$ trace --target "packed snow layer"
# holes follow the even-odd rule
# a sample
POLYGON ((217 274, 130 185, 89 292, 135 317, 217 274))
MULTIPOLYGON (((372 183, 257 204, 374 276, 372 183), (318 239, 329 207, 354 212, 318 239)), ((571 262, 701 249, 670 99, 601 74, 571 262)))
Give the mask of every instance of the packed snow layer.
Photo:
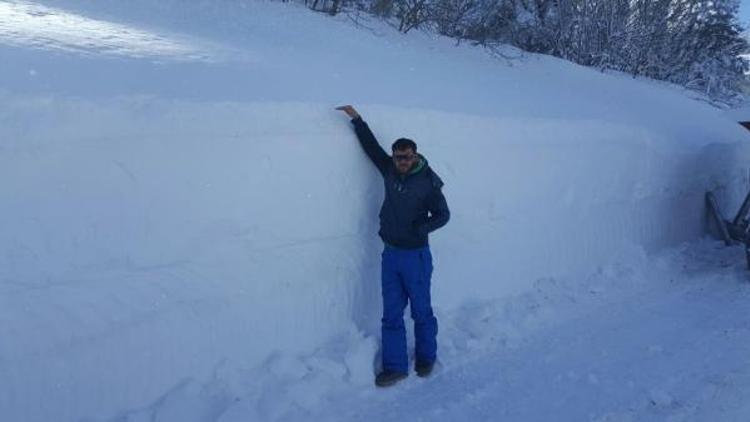
MULTIPOLYGON (((301 354, 346 331, 376 334, 379 317, 379 242, 375 234, 383 182, 356 142, 348 120, 326 104, 203 104, 141 100, 94 103, 79 100, 19 101, 6 98, 3 114, 0 196, 4 198, 5 223, 0 233, 3 331, 15 341, 1 345, 8 407, 27 420, 43 420, 61 412, 67 420, 82 416, 81 397, 85 397, 85 414, 92 417, 154 399, 180 380, 208 374, 224 361, 258 364, 274 350, 301 354), (39 406, 27 406, 32 397, 47 397, 39 406)), ((733 130, 717 130, 711 142, 669 139, 644 129, 596 121, 485 118, 425 110, 366 105, 361 108, 383 142, 405 133, 420 142, 420 148, 443 179, 453 219, 431 238, 436 265, 433 283, 433 304, 440 310, 452 310, 472 301, 506 297, 532 288, 538 280, 557 274, 583 275, 634 246, 652 250, 701 236, 705 231, 704 191, 716 190, 725 205, 736 206, 747 177, 748 149, 732 140, 733 130)), ((357 374, 363 366, 347 368, 357 374)))
MULTIPOLYGON (((528 56, 507 62, 477 49, 416 33, 404 36, 379 23, 363 21, 371 30, 284 4, 261 2, 58 1, 39 18, 63 12, 102 23, 98 28, 138 28, 136 33, 187 43, 201 36, 200 51, 215 43, 242 50, 252 60, 187 61, 153 43, 137 41, 140 51, 113 55, 111 44, 92 45, 84 52, 35 37, 31 25, 0 33, 0 195, 4 217, 0 227, 0 338, 13 339, 0 345, 0 407, 11 420, 40 421, 94 419, 138 420, 156 408, 169 409, 155 420, 214 420, 233 398, 224 383, 237 378, 236 368, 248 368, 248 389, 262 388, 249 368, 260 368, 286 383, 301 406, 316 407, 316 382, 294 383, 307 369, 351 385, 369 385, 377 352, 380 299, 377 212, 382 196, 382 181, 357 144, 348 119, 332 107, 353 101, 386 148, 396 137, 411 136, 444 180, 452 221, 431 237, 435 262, 433 301, 441 321, 474 303, 518 297, 553 276, 582 280, 600 265, 636 250, 649 252, 703 235, 707 222, 703 202, 705 190, 714 190, 727 212, 736 210, 748 186, 747 132, 721 113, 671 87, 593 71, 552 59, 528 56), (196 395, 217 397, 203 407, 169 406, 191 402, 196 395), (34 49, 21 41, 34 38, 34 49)), ((463 328, 460 321, 440 333, 438 346, 449 350, 463 328)), ((285 402, 274 407, 259 412, 272 419, 288 410, 285 402)))

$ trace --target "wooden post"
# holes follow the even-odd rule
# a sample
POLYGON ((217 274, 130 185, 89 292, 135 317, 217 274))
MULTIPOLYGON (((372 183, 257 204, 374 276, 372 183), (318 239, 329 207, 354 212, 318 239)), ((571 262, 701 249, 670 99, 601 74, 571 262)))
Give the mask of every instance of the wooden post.
POLYGON ((719 229, 722 238, 727 246, 732 245, 732 239, 727 228, 727 224, 722 215, 717 202, 712 192, 707 192, 705 197, 706 199, 706 204, 710 213, 715 221, 719 229))

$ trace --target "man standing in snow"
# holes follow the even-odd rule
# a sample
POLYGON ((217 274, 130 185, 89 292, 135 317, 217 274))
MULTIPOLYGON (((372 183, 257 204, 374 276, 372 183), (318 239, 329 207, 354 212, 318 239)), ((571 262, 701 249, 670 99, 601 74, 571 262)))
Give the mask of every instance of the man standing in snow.
POLYGON ((375 382, 377 386, 389 386, 406 377, 408 372, 408 360, 403 313, 408 301, 411 305, 411 312, 416 340, 416 358, 415 369, 418 376, 425 377, 431 373, 436 357, 437 320, 433 314, 430 296, 430 281, 433 268, 431 252, 428 243, 428 234, 446 224, 450 216, 446 200, 441 191, 443 183, 422 155, 417 153, 417 146, 412 140, 405 138, 397 139, 392 145, 392 156, 388 155, 379 144, 367 124, 351 105, 336 107, 350 117, 361 146, 384 178, 385 198, 379 213, 380 225, 379 234, 384 243, 381 266, 381 274, 383 305, 382 330, 382 372, 377 375, 375 382))

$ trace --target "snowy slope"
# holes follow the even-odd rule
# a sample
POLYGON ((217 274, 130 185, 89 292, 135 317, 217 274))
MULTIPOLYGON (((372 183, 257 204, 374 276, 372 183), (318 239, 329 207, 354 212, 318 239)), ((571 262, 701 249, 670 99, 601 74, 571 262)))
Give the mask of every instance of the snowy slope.
MULTIPOLYGON (((551 278, 564 278, 576 293, 600 267, 700 238, 705 232, 704 191, 715 190, 725 208, 734 210, 748 185, 746 132, 721 113, 669 86, 596 72, 557 60, 506 51, 514 59, 499 59, 477 49, 419 33, 402 36, 381 22, 322 16, 295 5, 257 1, 96 1, 0 1, 0 190, 5 218, 0 226, 0 337, 14 340, 0 344, 0 406, 11 420, 205 420, 252 415, 259 419, 324 417, 328 390, 368 391, 376 358, 379 312, 377 208, 382 197, 382 183, 355 141, 347 119, 332 109, 340 103, 355 103, 385 147, 398 136, 413 137, 444 181, 453 221, 431 238, 436 264, 433 301, 444 325, 439 342, 449 357, 483 347, 494 329, 478 329, 474 340, 467 339, 464 324, 477 306, 494 316, 496 331, 522 337, 538 324, 525 322, 531 311, 517 302, 551 278), (279 403, 264 397, 254 377, 278 387, 279 403), (505 315, 494 308, 498 301, 514 308, 505 315)), ((562 318, 572 310, 552 307, 552 318, 562 318)))

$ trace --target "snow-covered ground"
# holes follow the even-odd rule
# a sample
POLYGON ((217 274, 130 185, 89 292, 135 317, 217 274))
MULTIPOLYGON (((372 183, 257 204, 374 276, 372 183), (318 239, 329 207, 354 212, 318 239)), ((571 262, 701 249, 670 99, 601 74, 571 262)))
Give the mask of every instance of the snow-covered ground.
MULTIPOLYGON (((209 50, 208 46, 201 48, 199 41, 187 39, 172 39, 157 33, 152 33, 112 22, 103 21, 82 16, 59 9, 50 8, 38 3, 22 2, 1 2, 0 7, 0 38, 8 45, 19 47, 27 47, 45 50, 60 50, 73 53, 99 55, 116 55, 141 58, 150 58, 166 57, 178 60, 208 60, 212 54, 201 50, 209 50)), ((222 51, 217 45, 211 49, 222 51)))
POLYGON ((740 398, 750 393, 746 305, 748 291, 741 253, 706 240, 705 190, 714 190, 726 212, 735 211, 749 186, 747 132, 723 113, 667 85, 600 73, 554 59, 505 50, 501 56, 417 31, 405 36, 376 20, 318 15, 294 3, 235 0, 196 0, 0 1, 0 251, 0 339, 0 395, 0 419, 16 421, 190 421, 412 419, 548 420, 551 413, 564 420, 746 420, 750 415, 740 398), (411 380, 388 392, 371 385, 378 358, 380 240, 375 236, 383 183, 356 143, 348 120, 333 106, 355 103, 385 147, 400 135, 414 138, 444 182, 453 220, 431 238, 435 263, 433 302, 440 322, 440 369, 432 380, 411 380))
MULTIPOLYGON (((296 360, 276 359, 262 371, 237 376, 240 386, 243 379, 263 379, 268 389, 262 392, 240 387, 237 399, 216 421, 291 419, 387 421, 406 420, 452 421, 462 420, 565 421, 748 421, 750 408, 746 399, 750 386, 750 317, 747 311, 750 298, 750 279, 741 248, 725 248, 721 242, 705 241, 674 248, 648 258, 634 250, 614 265, 602 267, 584 279, 550 278, 536 282, 534 289, 522 295, 491 302, 478 302, 443 316, 447 326, 442 364, 436 376, 426 381, 413 376, 390 391, 379 391, 365 385, 353 388, 336 381, 341 375, 320 364, 316 353, 296 360)), ((180 403, 148 408, 155 415, 183 410, 185 400, 218 403, 206 393, 177 398, 180 403)), ((208 421, 183 414, 180 420, 208 421)), ((214 380, 200 387, 216 387, 214 380)))

